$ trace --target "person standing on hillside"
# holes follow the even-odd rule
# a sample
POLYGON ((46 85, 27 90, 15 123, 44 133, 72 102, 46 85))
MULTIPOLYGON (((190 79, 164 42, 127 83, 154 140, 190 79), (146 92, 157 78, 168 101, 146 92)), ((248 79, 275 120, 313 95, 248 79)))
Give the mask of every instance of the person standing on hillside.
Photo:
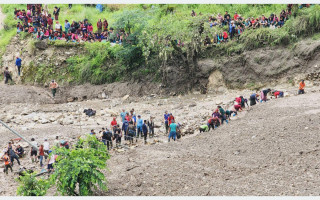
POLYGON ((300 80, 302 81, 299 83, 299 89, 298 94, 304 94, 305 92, 304 93, 305 84, 304 80, 300 80))
POLYGON ((59 9, 56 5, 53 12, 54 17, 55 15, 55 20, 58 20, 60 9, 60 7, 59 9))
POLYGON ((102 29, 103 24, 100 18, 97 23, 97 25, 98 33, 101 34, 102 30, 102 29))
POLYGON ((17 55, 16 60, 15 66, 16 65, 18 69, 18 76, 20 76, 21 68, 21 63, 22 61, 17 55))
POLYGON ((52 80, 52 82, 50 84, 49 88, 50 88, 52 92, 53 98, 55 98, 56 90, 57 92, 58 84, 54 81, 56 80, 52 80))
POLYGON ((122 112, 120 114, 120 118, 121 116, 122 123, 124 123, 126 114, 127 113, 124 108, 123 110, 122 108, 122 112))
POLYGON ((6 67, 4 71, 5 84, 7 84, 10 79, 11 81, 12 83, 13 81, 11 77, 11 75, 8 69, 8 67, 6 67))

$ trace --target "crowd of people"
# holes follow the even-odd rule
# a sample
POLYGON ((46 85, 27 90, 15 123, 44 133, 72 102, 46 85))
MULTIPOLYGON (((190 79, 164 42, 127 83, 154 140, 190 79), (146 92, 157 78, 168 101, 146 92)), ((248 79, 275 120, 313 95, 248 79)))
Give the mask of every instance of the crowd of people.
MULTIPOLYGON (((217 44, 228 42, 227 40, 238 39, 244 30, 248 29, 267 28, 281 28, 289 18, 291 16, 293 4, 288 4, 286 10, 282 10, 278 16, 275 14, 271 14, 269 17, 262 15, 258 17, 251 17, 245 18, 236 12, 231 16, 227 10, 223 16, 219 13, 215 16, 213 15, 209 17, 208 21, 211 27, 217 26, 222 27, 228 26, 228 31, 224 31, 215 35, 211 38, 207 35, 204 41, 204 45, 209 45, 214 43, 217 44)), ((196 12, 192 11, 191 16, 196 16, 196 12)))
MULTIPOLYGON (((99 19, 96 23, 98 29, 94 31, 92 23, 91 24, 87 18, 81 21, 69 21, 68 19, 64 19, 59 21, 60 9, 59 7, 55 7, 51 15, 48 11, 47 7, 42 8, 42 4, 28 4, 26 9, 15 9, 14 13, 17 20, 19 20, 17 24, 17 33, 24 32, 32 34, 35 39, 42 40, 47 39, 53 41, 58 40, 62 40, 74 42, 79 42, 83 41, 94 42, 110 41, 112 43, 116 43, 121 44, 124 38, 126 38, 130 35, 122 29, 120 31, 116 31, 111 27, 109 28, 108 20, 104 19, 99 19)), ((69 9, 71 8, 69 5, 69 9)))

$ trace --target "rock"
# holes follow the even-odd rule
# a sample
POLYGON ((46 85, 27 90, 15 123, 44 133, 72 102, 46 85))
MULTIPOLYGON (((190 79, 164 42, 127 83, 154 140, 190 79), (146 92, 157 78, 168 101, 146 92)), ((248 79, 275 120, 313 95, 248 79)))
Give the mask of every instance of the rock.
POLYGON ((122 97, 122 101, 124 101, 128 99, 129 97, 129 95, 124 95, 126 96, 122 97))
POLYGON ((38 116, 34 116, 33 119, 34 122, 38 122, 39 121, 39 117, 38 116))
POLYGON ((195 104, 190 104, 189 107, 194 107, 198 104, 193 103, 195 104))
POLYGON ((113 110, 109 109, 108 109, 105 111, 111 115, 111 117, 118 117, 119 115, 119 113, 113 110))
POLYGON ((53 117, 51 117, 49 118, 50 122, 54 122, 56 119, 53 117))
POLYGON ((70 97, 68 98, 67 99, 68 102, 72 102, 76 99, 74 97, 70 97))
POLYGON ((105 92, 102 92, 101 96, 103 99, 107 98, 107 94, 106 96, 105 92))
POLYGON ((50 122, 46 119, 42 119, 40 122, 41 124, 45 124, 50 122))

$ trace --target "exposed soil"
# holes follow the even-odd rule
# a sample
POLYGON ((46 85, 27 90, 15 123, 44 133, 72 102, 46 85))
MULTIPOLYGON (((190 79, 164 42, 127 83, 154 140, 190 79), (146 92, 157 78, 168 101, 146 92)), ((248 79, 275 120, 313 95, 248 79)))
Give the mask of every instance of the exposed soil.
MULTIPOLYGON (((284 87, 289 89, 285 90, 288 97, 260 104, 232 118, 229 124, 211 132, 199 134, 197 129, 198 125, 206 123, 206 119, 218 103, 227 109, 234 97, 241 95, 247 96, 253 91, 227 91, 222 95, 205 95, 195 94, 165 98, 156 95, 152 96, 98 99, 60 104, 45 103, 51 99, 44 89, 36 92, 30 86, 12 85, 14 86, 1 85, 1 98, 0 119, 5 121, 14 129, 18 131, 28 139, 33 137, 41 144, 46 137, 51 145, 56 135, 74 144, 77 136, 87 134, 92 128, 97 131, 103 127, 109 126, 114 113, 118 114, 123 107, 127 110, 132 108, 145 119, 154 116, 157 127, 155 138, 148 139, 148 144, 144 145, 142 140, 138 140, 135 146, 111 150, 112 158, 107 162, 110 169, 106 174, 110 191, 106 193, 96 193, 96 195, 319 195, 317 189, 319 185, 318 156, 319 126, 319 87, 308 87, 305 95, 295 96, 296 88, 284 87), (162 120, 164 110, 168 110, 173 113, 177 121, 182 124, 182 128, 185 135, 180 141, 168 143, 162 120), (82 112, 84 108, 94 108, 98 114, 94 117, 87 117, 82 112)), ((17 182, 13 179, 18 175, 10 174, 6 179, 4 174, 0 172, 0 195, 16 195, 17 182)), ((3 142, 0 149, 3 149, 8 141, 16 137, 1 126, 0 133, 3 142)), ((40 171, 39 163, 32 164, 28 155, 21 160, 22 166, 40 171)), ((19 166, 15 163, 14 168, 15 173, 19 170, 19 166)), ((47 195, 55 195, 54 188, 47 195)), ((29 147, 24 148, 29 151, 29 147)))

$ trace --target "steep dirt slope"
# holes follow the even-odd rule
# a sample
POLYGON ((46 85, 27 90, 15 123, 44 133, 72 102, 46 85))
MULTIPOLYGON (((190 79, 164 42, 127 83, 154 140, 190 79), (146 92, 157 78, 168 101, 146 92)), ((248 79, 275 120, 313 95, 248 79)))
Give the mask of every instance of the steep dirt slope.
POLYGON ((255 106, 242 118, 211 132, 198 135, 180 142, 173 142, 162 145, 158 145, 152 150, 148 147, 137 149, 126 154, 115 156, 108 162, 111 172, 108 176, 110 190, 106 195, 320 195, 318 188, 320 187, 319 163, 320 143, 319 127, 320 117, 319 101, 320 93, 309 93, 309 94, 276 100, 255 106))

